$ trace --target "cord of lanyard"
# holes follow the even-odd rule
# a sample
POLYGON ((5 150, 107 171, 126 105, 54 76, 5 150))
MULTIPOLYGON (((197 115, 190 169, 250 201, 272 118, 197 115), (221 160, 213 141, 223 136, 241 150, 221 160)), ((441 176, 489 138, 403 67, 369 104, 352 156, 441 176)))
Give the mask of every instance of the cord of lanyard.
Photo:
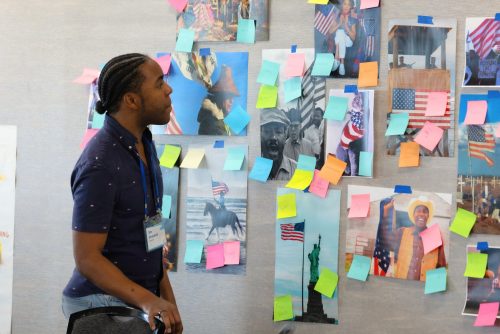
MULTIPOLYGON (((153 191, 155 199, 156 212, 158 213, 160 212, 159 199, 158 193, 159 193, 157 180, 156 173, 154 170, 154 166, 152 162, 152 157, 153 151, 151 142, 149 145, 149 163, 151 167, 153 176, 154 186, 153 191)), ((147 182, 145 172, 144 164, 139 156, 139 162, 141 174, 141 181, 144 193, 144 201, 145 221, 148 217, 148 212, 147 207, 148 203, 147 198, 147 182)))

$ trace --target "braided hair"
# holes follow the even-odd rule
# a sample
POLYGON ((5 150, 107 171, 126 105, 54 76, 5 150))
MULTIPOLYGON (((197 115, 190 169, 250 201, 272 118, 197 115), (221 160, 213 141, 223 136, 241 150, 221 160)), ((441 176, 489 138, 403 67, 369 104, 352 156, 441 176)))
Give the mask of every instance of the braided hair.
POLYGON ((124 94, 128 92, 137 92, 145 78, 139 70, 140 65, 151 59, 147 56, 136 52, 115 57, 106 63, 99 76, 98 83, 98 92, 100 100, 96 102, 95 110, 100 114, 109 113, 113 113, 117 111, 124 94))

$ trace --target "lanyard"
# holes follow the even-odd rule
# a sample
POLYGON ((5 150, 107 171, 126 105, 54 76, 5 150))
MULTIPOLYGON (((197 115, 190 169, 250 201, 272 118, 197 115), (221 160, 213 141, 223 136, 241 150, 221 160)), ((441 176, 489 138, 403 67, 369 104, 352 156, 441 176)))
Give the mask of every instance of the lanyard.
MULTIPOLYGON (((156 212, 158 213, 161 211, 159 205, 159 199, 158 195, 159 191, 158 188, 158 184, 155 169, 154 171, 154 166, 152 162, 152 155, 153 151, 151 142, 149 144, 149 157, 150 155, 149 163, 150 167, 151 165, 150 172, 152 168, 152 170, 154 185, 153 191, 155 200, 156 212)), ((144 164, 139 156, 139 162, 141 174, 141 181, 144 193, 144 202, 145 220, 148 216, 147 203, 148 205, 147 196, 147 182, 145 172, 144 164)))

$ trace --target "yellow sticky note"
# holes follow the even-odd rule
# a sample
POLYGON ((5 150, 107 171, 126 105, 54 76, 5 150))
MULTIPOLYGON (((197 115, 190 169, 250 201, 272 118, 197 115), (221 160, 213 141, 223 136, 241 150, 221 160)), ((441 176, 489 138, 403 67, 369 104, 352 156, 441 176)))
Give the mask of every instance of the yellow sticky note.
POLYGON ((274 322, 293 319, 294 318, 293 313, 293 309, 292 296, 290 295, 287 295, 283 296, 276 296, 274 299, 274 322))
POLYGON ((169 168, 173 168, 173 167, 178 159, 179 156, 181 151, 181 147, 179 146, 169 145, 165 145, 165 147, 161 157, 160 158, 160 165, 169 168))
POLYGON ((302 190, 306 189, 311 183, 313 179, 314 175, 314 171, 309 171, 298 169, 296 169, 291 179, 286 186, 287 188, 291 188, 295 189, 302 190))
POLYGON ((358 87, 368 87, 377 86, 378 84, 378 62, 374 61, 376 62, 368 62, 360 63, 358 81, 358 87))
POLYGON ((326 180, 335 185, 338 183, 347 165, 347 163, 343 161, 338 159, 333 155, 329 154, 326 161, 319 174, 320 177, 326 180))
POLYGON ((330 0, 308 0, 308 3, 311 4, 317 4, 324 5, 328 4, 328 1, 330 0))
POLYGON ((333 272, 326 268, 322 268, 320 274, 319 278, 314 288, 314 290, 328 297, 328 298, 332 298, 334 292, 337 286, 339 277, 337 273, 333 272))
POLYGON ((467 253, 467 261, 466 268, 464 276, 468 277, 477 278, 484 278, 486 271, 487 266, 488 254, 484 253, 467 253))
POLYGON ((199 167, 200 164, 204 157, 205 151, 205 150, 201 148, 202 149, 197 148, 199 149, 189 149, 189 150, 186 156, 182 162, 180 167, 183 168, 191 168, 195 169, 199 167))
POLYGON ((400 144, 400 148, 399 167, 419 167, 419 157, 420 145, 415 142, 404 142, 400 144))
POLYGON ((278 219, 294 217, 296 216, 296 194, 294 193, 288 193, 290 194, 285 194, 277 196, 277 217, 278 219))
POLYGON ((278 94, 278 87, 274 86, 262 85, 260 88, 258 97, 256 105, 256 108, 262 109, 263 108, 272 108, 276 107, 278 94))

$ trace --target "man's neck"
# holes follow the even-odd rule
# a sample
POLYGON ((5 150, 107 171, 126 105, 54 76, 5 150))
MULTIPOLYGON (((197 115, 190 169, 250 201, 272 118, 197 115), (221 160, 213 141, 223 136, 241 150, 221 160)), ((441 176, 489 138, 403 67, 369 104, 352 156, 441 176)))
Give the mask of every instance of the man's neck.
POLYGON ((125 111, 121 112, 119 111, 114 114, 110 115, 112 117, 122 126, 130 132, 136 139, 138 143, 142 143, 142 136, 146 128, 146 125, 142 124, 136 118, 126 115, 125 111))

